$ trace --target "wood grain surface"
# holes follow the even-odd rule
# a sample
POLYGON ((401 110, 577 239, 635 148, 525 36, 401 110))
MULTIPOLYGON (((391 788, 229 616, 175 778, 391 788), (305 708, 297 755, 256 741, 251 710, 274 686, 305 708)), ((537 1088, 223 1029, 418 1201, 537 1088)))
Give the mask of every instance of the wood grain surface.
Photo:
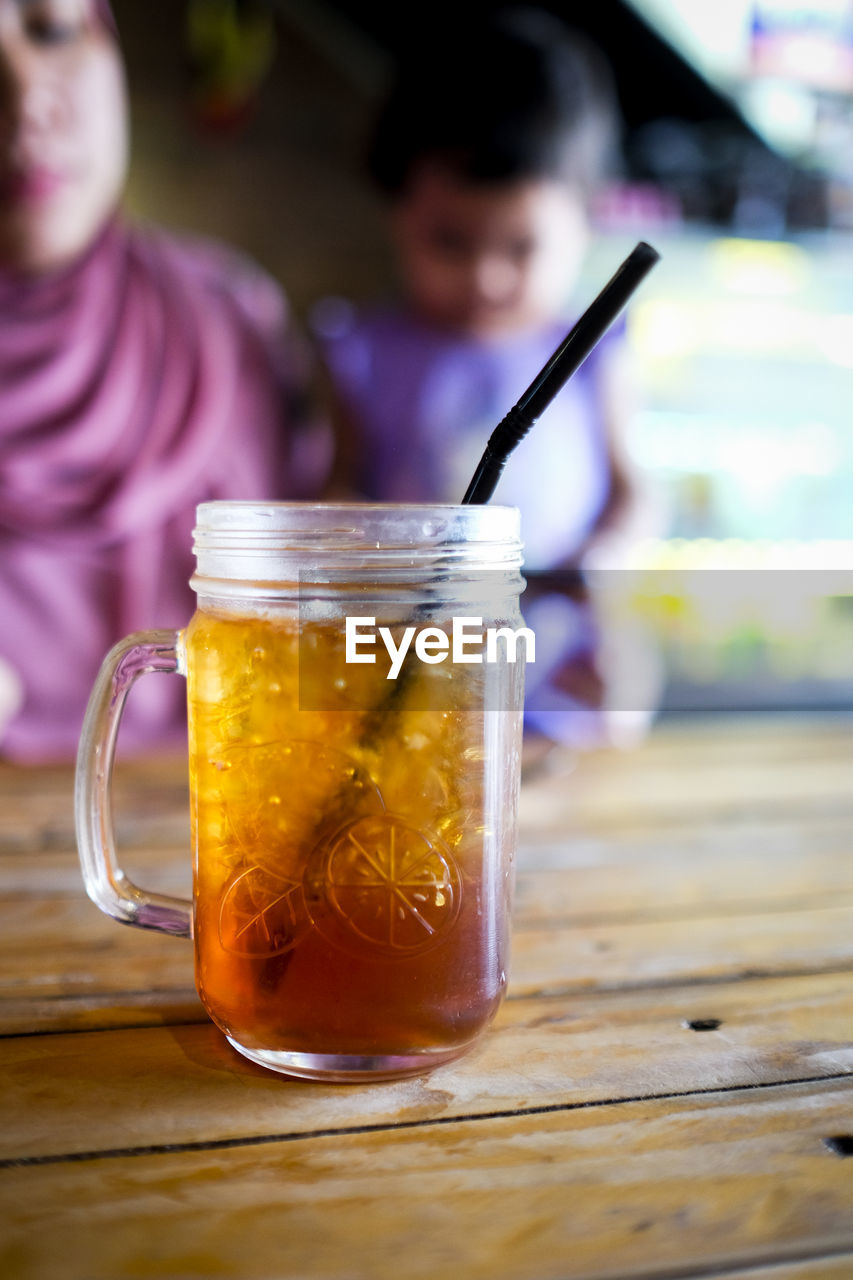
MULTIPOLYGON (((328 1086, 283 1079, 242 1059, 210 1023, 194 991, 190 943, 115 925, 84 897, 74 847, 70 770, 0 768, 0 1275, 11 1280, 115 1280, 152 1276, 284 1280, 645 1278, 722 1277, 761 1280, 853 1279, 853 721, 843 716, 801 719, 768 717, 663 724, 636 751, 554 756, 523 788, 510 992, 491 1029, 467 1057, 422 1077, 373 1085, 328 1086)), ((186 766, 169 757, 121 764, 116 779, 117 829, 126 867, 145 885, 181 894, 189 885, 186 766)))

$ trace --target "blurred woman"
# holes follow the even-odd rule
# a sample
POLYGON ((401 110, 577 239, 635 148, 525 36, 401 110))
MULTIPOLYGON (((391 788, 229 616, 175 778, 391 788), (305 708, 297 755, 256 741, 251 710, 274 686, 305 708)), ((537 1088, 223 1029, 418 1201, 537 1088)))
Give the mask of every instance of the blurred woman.
MULTIPOLYGON (((193 612, 191 536, 195 503, 212 498, 300 497, 314 485, 305 442, 303 352, 289 328, 286 304, 278 288, 257 267, 221 245, 128 225, 119 211, 128 158, 127 98, 116 29, 106 0, 0 0, 0 752, 24 761, 73 756, 85 705, 101 658, 116 638, 138 628, 182 626, 193 612)), ((134 749, 168 741, 182 730, 180 683, 149 680, 131 698, 121 741, 134 749)))

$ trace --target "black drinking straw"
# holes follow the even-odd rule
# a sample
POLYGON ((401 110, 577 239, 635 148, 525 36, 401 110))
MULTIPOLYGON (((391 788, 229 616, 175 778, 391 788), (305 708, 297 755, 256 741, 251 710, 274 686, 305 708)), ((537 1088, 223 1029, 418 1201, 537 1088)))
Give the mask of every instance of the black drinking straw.
POLYGON ((492 432, 474 475, 462 500, 462 504, 479 504, 488 502, 494 491, 509 455, 525 436, 557 394, 590 353, 617 317, 643 279, 660 258, 658 252, 646 242, 639 242, 574 326, 518 401, 492 432))

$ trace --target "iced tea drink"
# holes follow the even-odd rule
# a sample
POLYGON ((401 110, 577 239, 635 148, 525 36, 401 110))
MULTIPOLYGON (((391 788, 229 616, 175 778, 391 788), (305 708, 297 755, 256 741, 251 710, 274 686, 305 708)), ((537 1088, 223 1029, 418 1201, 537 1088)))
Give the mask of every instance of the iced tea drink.
POLYGON ((450 635, 454 613, 481 614, 484 626, 517 622, 519 548, 515 512, 497 508, 308 508, 207 503, 199 511, 198 559, 198 610, 178 643, 179 664, 188 679, 190 785, 194 851, 194 922, 197 987, 209 1014, 241 1052, 268 1067, 296 1075, 343 1080, 420 1072, 460 1054, 494 1018, 507 980, 523 672, 522 661, 421 663, 411 651, 396 681, 388 679, 389 658, 378 648, 375 662, 348 663, 344 623, 348 614, 371 614, 397 638, 413 620, 450 635), (227 513, 238 534, 216 541, 215 532, 227 513))

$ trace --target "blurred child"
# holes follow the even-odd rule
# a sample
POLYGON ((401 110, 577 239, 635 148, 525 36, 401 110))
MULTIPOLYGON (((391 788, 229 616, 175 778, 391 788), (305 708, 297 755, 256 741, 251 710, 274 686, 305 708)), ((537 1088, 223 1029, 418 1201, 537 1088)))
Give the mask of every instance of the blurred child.
MULTIPOLYGON (((600 53, 549 13, 525 7, 499 11, 432 44, 425 39, 399 64, 396 79, 377 119, 368 157, 369 173, 389 202, 390 228, 403 291, 399 301, 358 311, 328 301, 317 307, 315 325, 336 401, 339 441, 337 487, 374 500, 459 502, 491 431, 561 342, 575 317, 568 308, 590 238, 590 202, 616 156, 619 123, 608 68, 600 53)), ((511 457, 493 500, 520 507, 527 570, 618 565, 641 507, 622 439, 630 405, 623 324, 606 336, 511 457)), ((528 726, 552 739, 587 745, 613 738, 597 623, 577 577, 567 590, 536 595, 533 573, 524 614, 537 635, 537 664, 528 673, 528 726)))

